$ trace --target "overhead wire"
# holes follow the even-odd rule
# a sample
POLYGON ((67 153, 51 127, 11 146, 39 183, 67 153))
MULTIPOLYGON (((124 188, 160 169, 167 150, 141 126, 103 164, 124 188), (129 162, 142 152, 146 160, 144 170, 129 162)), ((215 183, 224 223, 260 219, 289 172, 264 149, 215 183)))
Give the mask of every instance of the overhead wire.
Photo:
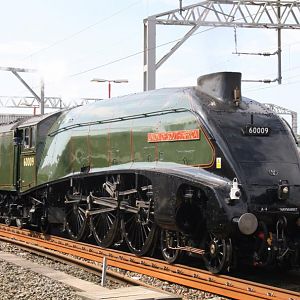
MULTIPOLYGON (((141 50, 134 53, 128 55, 108 62, 89 69, 85 70, 72 74, 67 75, 62 78, 63 79, 65 79, 75 77, 95 70, 98 69, 114 64, 118 62, 123 61, 136 56, 140 55, 144 53, 144 50, 141 50)), ((176 39, 157 45, 155 48, 155 49, 166 46, 173 43, 180 41, 182 39, 178 38, 180 39, 176 39)), ((204 29, 204 30, 193 34, 193 36, 196 35, 215 29, 215 27, 211 28, 204 29)), ((48 86, 51 84, 55 83, 52 81, 53 82, 48 82, 48 86)), ((152 49, 148 49, 148 51, 150 50, 152 49)), ((34 88, 38 86, 33 87, 34 88)))
MULTIPOLYGON (((79 31, 74 33, 67 37, 61 40, 59 40, 50 45, 32 53, 24 58, 25 59, 37 54, 43 51, 53 47, 78 35, 83 32, 116 15, 130 8, 140 2, 141 1, 137 1, 126 7, 116 12, 110 16, 103 19, 86 27, 79 31)), ((103 67, 125 60, 143 53, 145 51, 143 50, 137 52, 118 59, 100 65, 92 68, 69 75, 65 76, 68 77, 73 77, 78 76, 103 67)), ((181 40, 182 39, 175 39, 177 40, 170 41, 157 46, 154 48, 158 48, 181 40)), ((196 32, 190 36, 194 36, 202 33, 207 31, 215 29, 217 27, 212 27, 214 28, 209 28, 204 30, 200 32, 196 32)), ((238 21, 239 19, 235 20, 238 21)), ((150 50, 149 48, 148 51, 150 50)))
MULTIPOLYGON (((57 45, 73 38, 90 29, 96 26, 101 23, 105 22, 110 19, 114 17, 131 8, 141 2, 143 1, 141 0, 137 1, 136 1, 125 7, 98 21, 85 27, 80 30, 73 33, 60 40, 58 40, 55 42, 28 55, 22 59, 20 60, 24 60, 28 58, 31 58, 36 55, 57 45)), ((39 87, 39 85, 38 85, 31 87, 34 89, 39 87)))
MULTIPOLYGON (((114 63, 122 61, 140 54, 144 53, 144 49, 143 51, 139 51, 130 55, 117 59, 101 65, 79 72, 70 75, 68 76, 73 77, 81 75, 100 68, 105 67, 114 63)), ((155 47, 154 49, 173 43, 177 42, 181 40, 181 38, 174 40, 162 44, 155 47)), ((204 30, 200 32, 196 32, 190 36, 192 37, 210 30, 217 28, 218 27, 213 27, 204 30)), ((251 14, 246 18, 248 18, 255 15, 255 13, 251 14)), ((243 17, 239 18, 234 21, 238 21, 243 19, 243 17)), ((146 51, 152 50, 152 48, 151 48, 146 51)), ((273 9, 270 9, 266 11, 270 11, 273 9)))
MULTIPOLYGON (((105 67, 112 64, 122 61, 127 59, 144 53, 144 50, 142 50, 126 56, 125 56, 97 66, 80 72, 69 75, 68 77, 73 77, 81 75, 100 68, 105 67)), ((178 39, 177 39, 160 44, 153 48, 149 48, 147 51, 159 48, 173 43, 177 42, 181 40, 181 38, 180 38, 178 39)), ((215 28, 209 28, 202 31, 193 34, 193 36, 199 34, 206 32, 215 28)))
MULTIPOLYGON (((81 33, 116 15, 126 10, 140 2, 141 1, 137 1, 123 9, 118 11, 110 16, 90 25, 75 33, 46 47, 39 50, 26 57, 27 58, 37 54, 38 53, 53 47, 58 44, 72 38, 81 33)), ((78 76, 98 69, 117 63, 144 53, 144 50, 141 50, 123 57, 116 59, 88 69, 75 73, 67 75, 63 78, 70 78, 78 76)), ((181 40, 181 38, 166 42, 156 46, 155 48, 159 48, 179 41, 181 40)), ((191 36, 195 36, 214 29, 217 27, 212 27, 199 32, 197 32, 191 35, 191 36)), ((298 41, 288 44, 289 46, 295 44, 300 43, 300 41, 296 42, 298 41)), ((149 50, 147 51, 151 50, 153 49, 147 49, 149 50)))
MULTIPOLYGON (((251 87, 252 88, 245 89, 245 91, 249 91, 249 92, 258 90, 267 88, 278 87, 278 84, 276 84, 266 87, 261 87, 261 83, 260 85, 256 85, 251 87)), ((288 68, 281 70, 284 72, 290 72, 297 69, 300 69, 300 66, 296 66, 292 68, 288 68)), ((300 76, 300 74, 292 76, 288 77, 285 77, 285 81, 286 80, 293 78, 298 77, 300 76)), ((272 75, 274 73, 269 73, 264 75, 265 77, 268 76, 272 75)), ((280 85, 285 85, 288 83, 283 83, 280 85)))
MULTIPOLYGON (((273 88, 277 88, 281 86, 291 85, 297 83, 299 83, 300 81, 300 80, 298 80, 296 81, 286 82, 281 84, 281 85, 274 84, 276 85, 274 85, 261 87, 253 89, 245 90, 249 92, 254 92, 260 90, 270 89, 273 88)), ((300 74, 299 74, 285 78, 287 79, 291 79, 296 78, 300 76, 300 74)))
POLYGON ((33 52, 22 59, 23 60, 27 59, 53 47, 64 42, 73 38, 90 29, 101 23, 105 22, 110 19, 123 12, 131 8, 141 2, 141 0, 137 1, 136 1, 128 6, 119 10, 112 14, 96 22, 85 27, 80 30, 69 35, 62 39, 56 41, 49 45, 34 52, 33 52))

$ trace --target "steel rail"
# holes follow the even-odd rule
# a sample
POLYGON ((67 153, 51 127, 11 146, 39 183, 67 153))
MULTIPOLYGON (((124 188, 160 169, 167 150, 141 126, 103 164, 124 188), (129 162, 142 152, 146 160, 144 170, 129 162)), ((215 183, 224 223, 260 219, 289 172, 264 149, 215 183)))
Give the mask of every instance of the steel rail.
POLYGON ((104 249, 100 247, 88 244, 81 243, 58 237, 45 235, 35 232, 14 227, 10 227, 0 224, 0 237, 22 241, 37 246, 82 258, 95 262, 102 262, 104 255, 107 259, 108 265, 122 269, 146 275, 192 288, 201 290, 231 298, 244 300, 265 299, 300 300, 300 293, 244 280, 224 275, 215 275, 203 270, 198 269, 181 265, 170 265, 157 259, 142 257, 137 257, 134 255, 111 249, 104 249))
MULTIPOLYGON (((33 245, 1 236, 0 235, 0 240, 18 246, 19 248, 34 254, 40 256, 66 264, 75 266, 80 268, 94 275, 101 276, 102 272, 102 267, 94 263, 89 263, 85 261, 78 257, 78 258, 72 256, 68 256, 68 254, 63 254, 59 252, 34 245, 33 245)), ((142 281, 134 279, 130 277, 115 271, 111 270, 106 270, 107 278, 113 281, 124 283, 128 283, 132 285, 138 286, 142 286, 147 288, 161 292, 161 289, 152 285, 146 283, 142 281)), ((163 292, 168 293, 167 290, 163 292)))

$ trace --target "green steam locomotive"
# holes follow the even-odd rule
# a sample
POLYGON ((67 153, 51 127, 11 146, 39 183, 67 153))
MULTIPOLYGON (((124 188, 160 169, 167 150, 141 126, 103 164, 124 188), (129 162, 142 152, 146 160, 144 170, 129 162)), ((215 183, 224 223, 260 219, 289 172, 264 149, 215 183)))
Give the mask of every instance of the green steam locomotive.
POLYGON ((84 241, 91 232, 98 246, 109 247, 125 241, 130 251, 138 255, 149 255, 160 246, 163 257, 171 264, 185 254, 201 257, 207 269, 215 273, 226 271, 239 262, 243 261, 259 266, 279 264, 294 267, 299 266, 300 238, 300 166, 295 137, 287 124, 262 104, 241 96, 241 73, 222 72, 199 77, 196 87, 168 88, 101 101, 84 106, 41 116, 37 116, 0 126, 0 220, 9 225, 13 223, 20 227, 38 228, 45 233, 53 226, 60 226, 72 239, 84 241))

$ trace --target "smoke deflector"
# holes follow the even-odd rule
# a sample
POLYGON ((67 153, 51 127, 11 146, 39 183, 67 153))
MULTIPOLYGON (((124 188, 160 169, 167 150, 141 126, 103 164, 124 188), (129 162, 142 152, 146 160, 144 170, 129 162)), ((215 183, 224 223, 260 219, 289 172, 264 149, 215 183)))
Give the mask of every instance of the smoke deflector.
POLYGON ((221 72, 217 73, 214 73, 201 76, 197 79, 197 84, 200 90, 205 93, 211 96, 220 101, 227 103, 233 103, 237 106, 239 105, 241 97, 241 73, 237 72, 221 72))

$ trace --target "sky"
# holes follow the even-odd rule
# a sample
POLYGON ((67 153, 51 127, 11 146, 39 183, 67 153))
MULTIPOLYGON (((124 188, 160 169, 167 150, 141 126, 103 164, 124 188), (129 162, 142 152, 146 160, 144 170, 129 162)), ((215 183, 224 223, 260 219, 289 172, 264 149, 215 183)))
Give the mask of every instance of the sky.
MULTIPOLYGON (((24 73, 20 74, 38 94, 41 73, 45 80, 45 97, 62 97, 65 102, 78 98, 108 98, 108 83, 90 82, 93 78, 116 79, 128 79, 128 83, 112 84, 112 97, 143 91, 143 19, 155 14, 178 8, 179 0, 112 0, 108 1, 98 0, 9 0, 0 0, 1 7, 0 20, 0 67, 13 67, 38 69, 40 73, 24 73)), ((277 56, 265 57, 233 54, 237 47, 238 52, 273 52, 277 50, 277 31, 268 29, 236 29, 237 44, 235 44, 234 28, 214 28, 208 31, 204 26, 180 47, 157 71, 157 88, 195 85, 198 76, 221 71, 241 71, 243 79, 277 79, 277 56)), ((282 34, 282 84, 243 83, 242 88, 243 95, 261 102, 279 105, 300 113, 300 30, 285 30, 282 34)), ((0 71, 0 96, 32 96, 11 72, 0 71)), ((168 43, 182 37, 188 29, 182 26, 161 26, 157 27, 157 45, 168 43)), ((170 43, 157 49, 157 59, 163 56, 175 43, 170 43)), ((183 5, 195 4, 200 1, 183 0, 183 5)), ((22 112, 31 113, 25 108, 22 112)), ((0 111, 7 112, 3 107, 0 111)))

